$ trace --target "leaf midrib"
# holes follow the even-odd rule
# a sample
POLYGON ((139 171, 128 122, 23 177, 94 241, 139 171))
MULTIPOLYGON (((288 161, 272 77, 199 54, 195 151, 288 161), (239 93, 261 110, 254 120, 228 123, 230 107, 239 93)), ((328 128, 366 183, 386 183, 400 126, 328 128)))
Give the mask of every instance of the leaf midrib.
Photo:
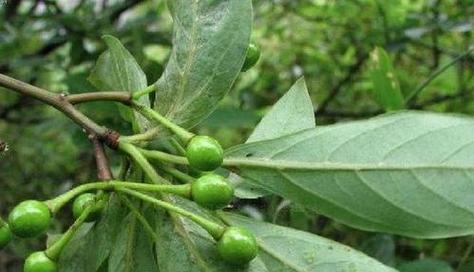
POLYGON ((319 170, 344 171, 379 171, 384 170, 397 171, 426 170, 449 170, 470 171, 474 171, 474 165, 447 165, 445 164, 441 165, 437 164, 401 165, 390 165, 383 163, 366 164, 358 163, 320 162, 306 162, 287 160, 275 160, 264 158, 255 159, 241 158, 234 158, 230 157, 230 158, 225 159, 223 165, 229 167, 269 168, 272 169, 284 170, 288 169, 293 170, 308 170, 315 171, 319 170))

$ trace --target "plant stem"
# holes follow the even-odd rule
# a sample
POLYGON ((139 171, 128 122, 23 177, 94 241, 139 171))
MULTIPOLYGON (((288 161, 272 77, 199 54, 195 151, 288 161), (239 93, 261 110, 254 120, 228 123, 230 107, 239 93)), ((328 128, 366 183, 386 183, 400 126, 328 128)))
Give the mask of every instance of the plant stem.
POLYGON ((107 156, 104 149, 103 143, 96 138, 98 137, 92 137, 91 140, 93 144, 94 150, 94 155, 96 163, 97 171, 97 176, 99 180, 107 181, 108 180, 112 180, 113 178, 109 165, 108 161, 107 156))
POLYGON ((156 91, 156 87, 155 84, 153 84, 140 91, 133 93, 132 97, 134 100, 138 100, 140 97, 148 94, 152 92, 156 91))
POLYGON ((154 183, 169 183, 167 180, 157 174, 157 173, 153 167, 139 150, 139 149, 132 144, 125 142, 121 141, 118 148, 131 156, 136 162, 142 168, 146 174, 151 180, 154 183))
POLYGON ((195 136, 194 134, 179 126, 167 119, 156 111, 150 108, 135 102, 132 102, 132 107, 136 110, 146 118, 150 120, 150 121, 154 121, 162 125, 170 130, 179 137, 182 142, 186 144, 191 138, 195 136))
POLYGON ((52 106, 62 112, 72 120, 86 130, 90 134, 97 135, 102 138, 106 136, 109 132, 106 128, 99 125, 77 110, 74 107, 66 98, 66 96, 52 93, 45 90, 7 76, 0 73, 0 85, 14 91, 27 96, 32 97, 52 106))
POLYGON ((85 221, 89 214, 95 207, 95 205, 91 205, 86 208, 74 223, 70 227, 61 237, 58 241, 57 241, 45 251, 46 256, 47 256, 52 260, 57 260, 60 254, 63 249, 72 238, 79 228, 85 221))
POLYGON ((473 51, 474 53, 474 48, 471 48, 462 54, 453 59, 452 61, 441 67, 434 72, 424 81, 414 90, 407 96, 405 104, 410 105, 416 98, 422 90, 426 87, 436 78, 442 73, 455 64, 463 58, 470 55, 473 51))
POLYGON ((153 240, 157 241, 159 240, 157 235, 146 219, 127 197, 121 193, 118 194, 118 195, 122 202, 131 210, 134 215, 140 222, 144 227, 145 229, 153 239, 153 240))
POLYGON ((164 171, 181 180, 187 183, 191 183, 195 181, 195 178, 184 173, 172 167, 170 167, 166 165, 160 165, 160 168, 164 170, 164 171))
POLYGON ((152 128, 143 133, 133 135, 129 136, 122 136, 121 135, 120 140, 123 141, 130 143, 136 143, 148 141, 152 140, 156 135, 159 131, 159 128, 157 127, 153 128, 152 128))
POLYGON ((171 163, 187 165, 189 164, 187 158, 170 154, 161 151, 153 150, 149 150, 138 148, 137 148, 142 155, 148 158, 157 160, 171 163))
POLYGON ((68 95, 66 97, 67 101, 73 105, 81 103, 99 101, 111 101, 120 102, 126 104, 130 103, 132 96, 129 92, 119 91, 114 91, 110 92, 92 92, 76 94, 68 95))
POLYGON ((207 231, 217 240, 220 238, 225 230, 225 227, 221 225, 204 218, 193 213, 164 201, 156 199, 148 195, 124 188, 117 189, 118 190, 130 195, 147 202, 151 203, 155 205, 166 209, 169 211, 174 212, 190 219, 195 222, 201 226, 207 231))
POLYGON ((185 156, 186 152, 186 151, 182 145, 173 137, 170 140, 170 141, 173 146, 181 156, 185 156))
POLYGON ((154 184, 138 183, 118 181, 111 181, 107 182, 96 182, 84 184, 74 188, 71 190, 53 199, 44 202, 48 205, 50 210, 53 214, 57 212, 62 207, 67 203, 77 196, 85 192, 93 190, 117 190, 120 188, 126 188, 151 192, 157 192, 170 193, 182 196, 183 197, 190 198, 191 194, 191 186, 188 184, 179 185, 163 184, 154 184))

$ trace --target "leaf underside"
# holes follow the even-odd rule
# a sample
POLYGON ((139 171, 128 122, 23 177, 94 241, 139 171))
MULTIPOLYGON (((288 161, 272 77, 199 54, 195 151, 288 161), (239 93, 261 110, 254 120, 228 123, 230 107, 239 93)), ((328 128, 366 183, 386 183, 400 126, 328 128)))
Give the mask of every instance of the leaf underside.
POLYGON ((226 152, 227 162, 240 168, 240 174, 268 190, 351 226, 365 230, 385 232, 420 238, 439 238, 474 234, 474 155, 474 120, 468 117, 431 113, 403 112, 395 114, 389 114, 368 120, 334 125, 307 130, 273 140, 257 142, 233 147, 226 152))
POLYGON ((156 83, 157 89, 155 103, 155 109, 172 121, 187 128, 192 127, 210 114, 229 90, 239 73, 244 61, 250 38, 252 15, 252 4, 250 0, 226 0, 222 1, 210 0, 199 1, 195 0, 169 0, 168 3, 174 22, 173 48, 170 59, 162 76, 156 83))

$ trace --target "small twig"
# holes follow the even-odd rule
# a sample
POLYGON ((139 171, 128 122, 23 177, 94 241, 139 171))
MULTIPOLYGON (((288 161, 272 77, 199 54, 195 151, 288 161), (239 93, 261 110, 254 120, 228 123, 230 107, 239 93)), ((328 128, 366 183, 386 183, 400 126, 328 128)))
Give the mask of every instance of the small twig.
POLYGON ((97 169, 97 176, 99 180, 103 180, 105 181, 114 179, 110 169, 107 156, 105 152, 103 144, 100 140, 95 137, 91 137, 91 140, 93 144, 94 148, 94 156, 96 161, 97 169))
POLYGON ((125 104, 129 104, 131 100, 131 95, 129 92, 119 91, 115 91, 111 92, 95 92, 83 93, 79 94, 67 95, 66 98, 70 104, 77 104, 86 102, 101 101, 113 101, 120 102, 125 104))
POLYGON ((116 148, 118 145, 118 133, 110 130, 105 127, 99 125, 79 111, 67 100, 65 95, 59 94, 59 95, 21 81, 15 79, 0 73, 0 86, 2 86, 26 96, 34 98, 54 107, 63 113, 86 131, 90 135, 97 136, 99 139, 104 141, 109 147, 116 148))
POLYGON ((426 87, 436 78, 442 73, 455 64, 463 58, 470 55, 474 50, 474 48, 472 48, 460 55, 445 65, 434 72, 424 81, 406 97, 406 105, 409 105, 408 106, 413 103, 421 91, 426 87))

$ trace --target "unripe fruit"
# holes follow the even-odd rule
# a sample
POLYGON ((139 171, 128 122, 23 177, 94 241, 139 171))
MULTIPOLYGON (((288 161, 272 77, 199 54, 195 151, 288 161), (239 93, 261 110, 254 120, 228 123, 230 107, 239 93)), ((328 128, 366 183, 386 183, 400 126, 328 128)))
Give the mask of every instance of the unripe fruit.
POLYGON ((4 223, 2 227, 0 227, 0 250, 6 247, 11 240, 12 238, 12 234, 10 229, 8 225, 4 223))
POLYGON ((36 252, 31 254, 25 261, 23 272, 56 272, 58 271, 57 264, 47 256, 44 252, 40 251, 41 252, 36 252))
POLYGON ((205 171, 211 171, 217 168, 222 165, 223 159, 223 150, 221 146, 218 141, 211 137, 198 135, 192 138, 187 145, 186 152, 186 156, 189 162, 190 166, 198 170, 205 171))
POLYGON ((252 260, 257 256, 258 248, 257 242, 253 234, 244 228, 238 227, 228 227, 222 236, 219 240, 217 244, 217 249, 220 256, 225 262, 235 265, 244 265, 248 263, 252 260))
MULTIPOLYGON (((94 205, 96 202, 96 197, 94 194, 90 193, 85 193, 80 195, 74 200, 72 208, 74 218, 76 219, 80 217, 80 216, 84 211, 87 208, 91 205, 94 205)), ((85 221, 87 222, 91 222, 95 221, 100 217, 101 213, 101 209, 93 209, 89 214, 86 219, 85 221)))
POLYGON ((259 59, 261 54, 260 50, 254 43, 250 43, 248 48, 246 58, 242 68, 241 71, 244 72, 250 69, 251 68, 257 63, 259 59))
POLYGON ((26 200, 17 205, 11 212, 9 216, 9 226, 12 232, 16 235, 23 238, 30 238, 35 237, 43 233, 49 227, 51 220, 51 214, 46 204, 42 202, 35 200, 26 200))
POLYGON ((200 177, 192 183, 191 190, 192 199, 197 203, 202 206, 211 209, 219 209, 224 207, 228 205, 232 199, 234 195, 234 191, 231 185, 227 182, 225 178, 216 174, 210 173, 200 177))

